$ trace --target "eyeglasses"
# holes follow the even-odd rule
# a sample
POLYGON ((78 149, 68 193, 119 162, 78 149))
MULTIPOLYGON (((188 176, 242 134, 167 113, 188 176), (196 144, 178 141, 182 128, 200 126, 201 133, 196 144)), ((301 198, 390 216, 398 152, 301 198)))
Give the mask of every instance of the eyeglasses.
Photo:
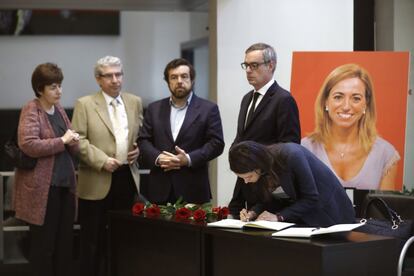
POLYGON ((255 70, 258 69, 259 66, 265 64, 270 63, 268 62, 263 62, 259 63, 255 62, 249 63, 244 62, 242 63, 241 64, 242 69, 246 70, 250 67, 251 70, 255 70))
POLYGON ((115 77, 117 79, 119 79, 123 77, 123 72, 118 72, 114 73, 100 74, 99 76, 107 80, 111 80, 115 77))

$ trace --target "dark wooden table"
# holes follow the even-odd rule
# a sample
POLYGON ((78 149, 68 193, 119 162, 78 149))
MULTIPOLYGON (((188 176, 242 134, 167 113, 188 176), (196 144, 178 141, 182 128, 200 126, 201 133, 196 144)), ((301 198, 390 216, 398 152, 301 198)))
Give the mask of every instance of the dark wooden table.
POLYGON ((228 230, 209 228, 203 230, 206 275, 222 276, 235 275, 239 276, 250 275, 312 276, 310 275, 327 276, 376 276, 385 275, 389 276, 396 275, 397 268, 396 243, 395 239, 354 232, 320 236, 319 238, 306 239, 296 238, 274 238, 270 236, 272 232, 252 230, 228 230))
POLYGON ((293 276, 299 275, 308 276, 316 275, 321 276, 328 275, 343 276, 391 276, 396 275, 397 264, 396 239, 355 232, 350 232, 345 234, 325 235, 318 238, 307 239, 275 238, 271 237, 272 232, 260 230, 237 230, 210 228, 203 225, 168 220, 160 218, 147 218, 140 216, 133 216, 128 212, 111 212, 109 226, 111 275, 115 276, 144 275, 166 275, 217 276, 270 275, 293 276))
POLYGON ((201 256, 202 252, 201 245, 201 238, 203 225, 192 224, 184 222, 177 222, 160 218, 148 218, 140 216, 132 216, 129 212, 115 211, 110 214, 109 231, 109 235, 110 239, 109 244, 110 271, 112 276, 164 276, 180 275, 183 276, 197 276, 202 275, 201 270, 202 263, 201 256))

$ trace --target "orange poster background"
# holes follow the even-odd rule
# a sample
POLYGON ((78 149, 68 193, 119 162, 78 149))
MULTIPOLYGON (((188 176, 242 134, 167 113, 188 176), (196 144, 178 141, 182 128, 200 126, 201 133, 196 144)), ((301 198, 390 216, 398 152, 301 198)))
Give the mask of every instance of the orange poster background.
POLYGON ((314 102, 321 86, 324 80, 333 69, 340 65, 348 63, 355 63, 360 65, 366 69, 370 74, 372 78, 376 100, 377 114, 377 129, 379 135, 394 145, 401 157, 401 159, 398 164, 398 171, 395 189, 402 190, 404 158, 405 135, 409 69, 409 52, 294 52, 292 60, 291 89, 292 94, 295 98, 299 107, 302 137, 307 136, 314 128, 314 102))

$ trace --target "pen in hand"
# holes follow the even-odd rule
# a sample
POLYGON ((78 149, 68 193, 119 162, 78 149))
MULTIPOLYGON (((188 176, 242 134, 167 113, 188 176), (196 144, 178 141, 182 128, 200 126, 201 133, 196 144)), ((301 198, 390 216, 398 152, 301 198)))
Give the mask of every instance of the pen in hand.
POLYGON ((247 201, 245 201, 245 205, 246 215, 246 220, 248 223, 249 219, 249 215, 248 210, 247 201))

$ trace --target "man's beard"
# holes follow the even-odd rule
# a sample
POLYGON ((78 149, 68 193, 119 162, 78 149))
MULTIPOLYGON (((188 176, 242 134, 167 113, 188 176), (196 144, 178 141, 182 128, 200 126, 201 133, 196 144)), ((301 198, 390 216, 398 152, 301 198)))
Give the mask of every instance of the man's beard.
POLYGON ((192 90, 192 86, 188 89, 187 89, 184 87, 179 87, 180 91, 177 91, 177 88, 173 90, 170 89, 171 92, 175 98, 179 99, 183 99, 187 97, 189 97, 188 96, 192 90))

